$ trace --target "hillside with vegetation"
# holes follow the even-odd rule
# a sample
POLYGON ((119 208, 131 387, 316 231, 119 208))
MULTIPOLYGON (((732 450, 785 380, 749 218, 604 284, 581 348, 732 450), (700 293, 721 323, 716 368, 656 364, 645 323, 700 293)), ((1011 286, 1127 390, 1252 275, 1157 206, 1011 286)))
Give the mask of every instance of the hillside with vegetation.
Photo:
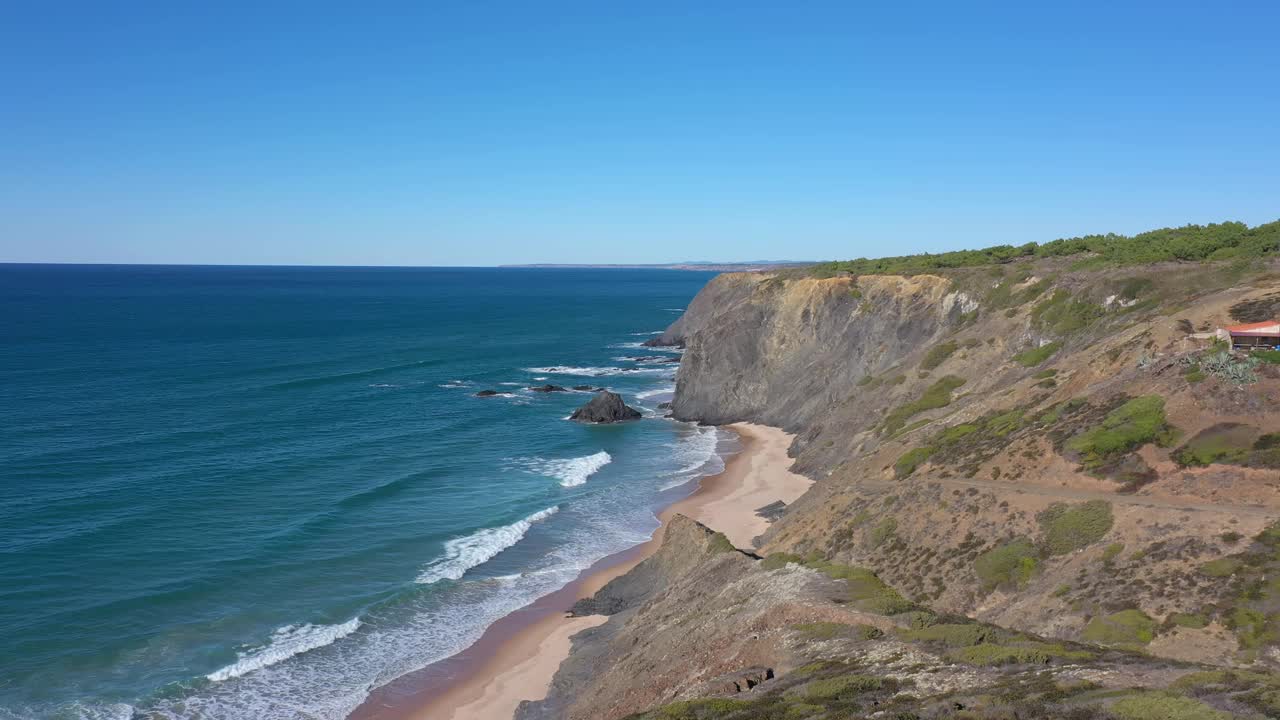
MULTIPOLYGON (((963 252, 829 263, 802 270, 722 275, 711 282, 672 328, 653 342, 685 346, 672 411, 681 420, 770 423, 794 433, 795 468, 818 481, 757 540, 754 552, 717 551, 622 610, 574 650, 577 678, 560 686, 555 715, 530 704, 522 717, 687 719, 808 718, 1090 718, 1126 720, 1280 717, 1280 352, 1236 353, 1214 335, 1220 326, 1280 317, 1280 224, 1223 223, 963 252), (674 657, 689 658, 688 668, 670 668, 674 657)), ((662 552, 691 554, 711 544, 675 538, 662 552)))

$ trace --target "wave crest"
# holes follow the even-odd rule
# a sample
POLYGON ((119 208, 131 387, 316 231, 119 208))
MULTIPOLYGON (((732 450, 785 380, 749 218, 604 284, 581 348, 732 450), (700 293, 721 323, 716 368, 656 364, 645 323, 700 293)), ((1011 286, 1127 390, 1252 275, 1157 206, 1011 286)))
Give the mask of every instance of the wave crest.
POLYGON ((429 563, 418 576, 416 583, 428 584, 447 579, 458 580, 469 570, 486 562, 520 541, 534 524, 552 516, 559 510, 559 506, 553 506, 506 526, 479 530, 473 534, 450 540, 445 543, 445 556, 429 563))
POLYGON ((358 617, 345 623, 334 625, 319 625, 305 624, 297 626, 291 625, 276 629, 268 645, 241 653, 237 662, 207 675, 208 680, 217 682, 241 676, 259 669, 278 663, 296 655, 328 645, 354 632, 361 625, 358 617))
POLYGON ((661 367, 624 368, 620 367, 588 367, 558 366, 526 368, 525 370, 532 373, 551 375, 561 375, 595 377, 604 376, 635 375, 668 374, 675 372, 673 364, 661 367))
POLYGON ((610 463, 613 457, 604 450, 591 455, 566 459, 526 458, 517 461, 525 470, 557 479, 562 487, 575 487, 586 483, 588 478, 610 463))

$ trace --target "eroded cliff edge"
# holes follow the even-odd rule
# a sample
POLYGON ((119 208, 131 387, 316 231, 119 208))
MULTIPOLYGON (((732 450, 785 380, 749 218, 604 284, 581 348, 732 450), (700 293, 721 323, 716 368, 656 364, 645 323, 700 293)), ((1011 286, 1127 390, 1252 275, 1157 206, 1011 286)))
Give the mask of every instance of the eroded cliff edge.
MULTIPOLYGON (((1209 712, 1280 713, 1280 684, 1271 673, 1280 663, 1280 531, 1280 375, 1270 363, 1222 353, 1204 333, 1222 325, 1280 309, 1280 285, 1273 265, 1173 264, 1105 271, 1078 271, 1054 262, 1027 262, 941 275, 812 277, 802 273, 728 274, 714 279, 659 341, 685 345, 673 409, 679 418, 714 423, 753 420, 795 431, 797 468, 819 481, 765 536, 759 561, 744 555, 674 581, 584 638, 573 655, 582 672, 552 695, 567 717, 619 717, 680 698, 790 698, 812 683, 855 674, 868 675, 866 700, 954 696, 964 685, 929 685, 886 659, 899 652, 919 653, 933 674, 961 672, 973 682, 989 669, 1091 667, 1076 679, 1145 697, 1139 688, 1167 686, 1189 671, 1181 662, 1236 668, 1230 679, 1188 681, 1209 712), (744 636, 771 649, 712 663, 695 650, 730 646, 744 636), (841 664, 809 678, 794 671, 817 662, 841 664), (764 668, 775 676, 751 683, 731 677, 764 668), (676 627, 666 644, 649 641, 676 627)), ((793 717, 825 717, 832 709, 819 700, 793 717)), ((1113 711, 1111 700, 1098 705, 1099 718, 1113 711)))

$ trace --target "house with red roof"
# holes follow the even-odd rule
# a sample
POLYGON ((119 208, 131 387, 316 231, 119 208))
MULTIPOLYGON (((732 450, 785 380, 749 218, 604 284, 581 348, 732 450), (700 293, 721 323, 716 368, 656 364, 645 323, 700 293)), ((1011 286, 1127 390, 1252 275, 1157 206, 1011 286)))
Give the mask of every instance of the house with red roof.
POLYGON ((1223 329, 1230 340, 1233 348, 1248 350, 1256 348, 1280 348, 1280 319, 1230 326, 1223 329))

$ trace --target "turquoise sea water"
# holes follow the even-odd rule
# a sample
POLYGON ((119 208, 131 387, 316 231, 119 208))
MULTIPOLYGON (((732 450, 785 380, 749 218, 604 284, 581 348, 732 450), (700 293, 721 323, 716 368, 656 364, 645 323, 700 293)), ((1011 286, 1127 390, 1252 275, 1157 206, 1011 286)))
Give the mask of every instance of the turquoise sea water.
POLYGON ((615 270, 0 266, 0 718, 342 718, 378 685, 464 648, 494 619, 566 583, 595 560, 646 539, 656 525, 652 510, 693 488, 689 481, 718 467, 718 431, 664 420, 654 409, 671 387, 675 366, 632 356, 679 357, 637 346, 674 319, 711 273, 615 270), (607 385, 647 412, 644 421, 616 427, 584 427, 564 419, 589 393, 537 394, 522 388, 542 383, 607 385), (484 387, 507 393, 496 398, 473 398, 484 387))

